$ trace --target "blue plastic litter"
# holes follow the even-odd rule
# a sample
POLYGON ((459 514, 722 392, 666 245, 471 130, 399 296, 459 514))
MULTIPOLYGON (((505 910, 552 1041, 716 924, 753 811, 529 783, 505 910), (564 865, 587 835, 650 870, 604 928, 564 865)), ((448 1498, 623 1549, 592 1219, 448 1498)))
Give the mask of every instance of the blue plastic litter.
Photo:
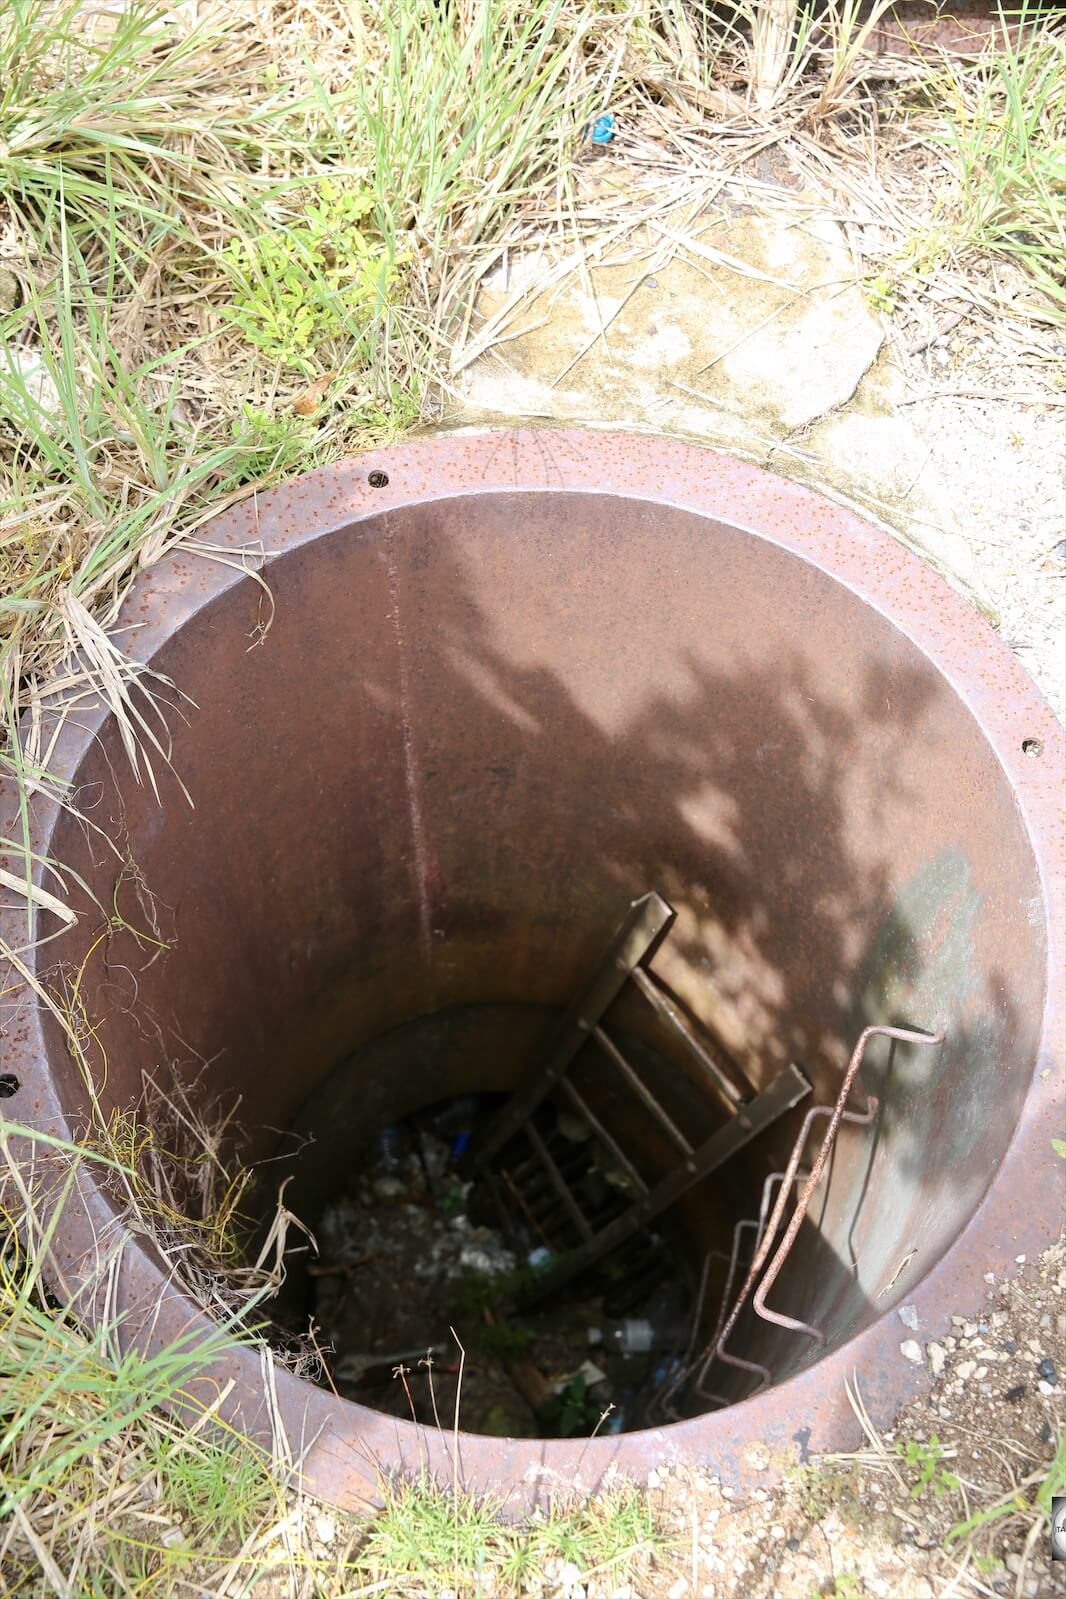
POLYGON ((614 115, 609 112, 596 118, 592 124, 590 137, 593 144, 604 145, 613 141, 616 133, 616 123, 614 115))
POLYGON ((464 1129, 455 1134, 451 1141, 451 1154, 454 1159, 459 1159, 465 1155, 471 1144, 472 1134, 470 1130, 464 1129))
POLYGON ((375 1154, 377 1166, 383 1170, 389 1172, 397 1170, 402 1164, 403 1149, 401 1132, 397 1125, 389 1125, 381 1131, 376 1140, 375 1154))

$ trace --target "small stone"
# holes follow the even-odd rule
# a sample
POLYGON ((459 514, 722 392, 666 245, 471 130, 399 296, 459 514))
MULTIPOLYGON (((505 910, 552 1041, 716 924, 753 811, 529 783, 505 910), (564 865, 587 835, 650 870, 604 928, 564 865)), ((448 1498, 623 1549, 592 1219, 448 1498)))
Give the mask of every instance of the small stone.
POLYGON ((953 1336, 948 1335, 944 1338, 943 1342, 946 1349, 953 1350, 957 1347, 957 1339, 953 1336))
POLYGON ((647 1480, 647 1486, 650 1488, 658 1488, 661 1484, 661 1478, 658 1472, 653 1469, 648 1473, 647 1480))
POLYGON ((313 1523, 315 1534, 320 1543, 327 1545, 332 1543, 336 1534, 336 1528, 334 1520, 330 1516, 323 1514, 317 1514, 314 1518, 313 1523))
POLYGON ((1003 1396, 1004 1400, 1011 1403, 1020 1401, 1024 1396, 1027 1390, 1026 1384, 1018 1384, 1005 1392, 1003 1396))
POLYGON ((1037 1390, 1042 1396, 1047 1397, 1053 1394, 1054 1390, 1053 1385, 1042 1379, 1037 1382, 1037 1390))
POLYGON ((380 1199, 387 1200, 399 1197, 406 1192, 406 1185, 398 1178, 390 1176, 383 1176, 375 1181, 373 1185, 374 1194, 380 1199))
POLYGON ((677 1579, 671 1586, 668 1591, 667 1599, 683 1599, 688 1592, 689 1586, 688 1580, 682 1576, 677 1579))
POLYGON ((1014 1576, 1018 1576, 1021 1572, 1023 1568, 1022 1558, 1016 1551, 1009 1551, 1004 1557, 1004 1561, 1007 1568, 1014 1576))
POLYGON ((976 1336, 978 1329, 978 1324, 973 1321, 966 1321, 963 1325, 963 1333, 964 1337, 971 1339, 976 1336))
POLYGON ((1050 1384, 1054 1386, 1058 1379, 1056 1366, 1054 1360, 1049 1357, 1045 1357, 1039 1363, 1037 1367, 1038 1375, 1050 1384))
POLYGON ((1015 1257, 1015 1263, 1019 1265, 1025 1265, 1027 1260, 1026 1254, 1021 1254, 1015 1257))
POLYGON ((1041 1441, 1046 1444, 1050 1444, 1052 1437, 1052 1432, 1049 1422, 1045 1420, 1038 1431, 1038 1435, 1041 1441))
POLYGON ((1012 1339, 1007 1339, 1002 1346, 1003 1350, 1009 1355, 1013 1355, 1017 1353, 1018 1347, 1017 1343, 1012 1339))
POLYGON ((793 1536, 786 1539, 786 1547, 789 1551, 794 1553, 800 1550, 801 1544, 801 1540, 797 1537, 793 1536))
POLYGON ((984 1274, 984 1281, 989 1284, 995 1283, 995 1276, 993 1272, 989 1271, 984 1274))
POLYGON ((919 1319, 917 1308, 914 1304, 908 1304, 899 1307, 897 1314, 902 1322, 909 1328, 913 1330, 917 1328, 919 1319))
POLYGON ((772 1524, 769 1530, 770 1537, 775 1541, 779 1541, 785 1538, 785 1528, 779 1524, 772 1524))
POLYGON ((976 1370, 976 1362, 973 1360, 968 1360, 960 1363, 956 1370, 956 1376, 963 1382, 969 1381, 973 1376, 976 1370))
POLYGON ((921 1346, 914 1340, 907 1340, 900 1344, 900 1352, 906 1360, 916 1364, 922 1364, 923 1359, 921 1346))
POLYGON ((735 1490, 731 1487, 727 1486, 723 1486, 720 1491, 723 1498, 731 1501, 735 1496, 735 1490))
POLYGON ((13 272, 0 266, 0 313, 6 314, 15 308, 19 300, 20 290, 18 280, 13 272))
POLYGON ((939 1378, 943 1372, 946 1360, 946 1351, 941 1345, 935 1342, 931 1342, 926 1347, 931 1371, 934 1378, 939 1378))
POLYGON ((55 419, 61 416, 63 408, 58 389, 48 366, 42 357, 29 350, 18 350, 8 348, 5 359, 14 370, 42 420, 55 419))
POLYGON ((987 1377, 987 1367, 985 1366, 978 1367, 975 1375, 977 1380, 980 1381, 987 1377))

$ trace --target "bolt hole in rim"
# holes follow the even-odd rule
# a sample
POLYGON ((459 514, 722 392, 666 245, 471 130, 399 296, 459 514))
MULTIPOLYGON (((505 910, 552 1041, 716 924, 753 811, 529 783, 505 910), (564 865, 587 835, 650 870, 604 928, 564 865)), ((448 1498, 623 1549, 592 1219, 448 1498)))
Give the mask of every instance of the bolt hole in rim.
POLYGON ((0 1074, 0 1099, 12 1098, 18 1091, 20 1086, 18 1078, 10 1073, 0 1074))
POLYGON ((1036 738, 1026 738, 1022 744, 1022 750, 1024 754, 1031 758, 1039 758, 1043 753, 1043 744, 1041 740, 1036 738))
MULTIPOLYGON (((774 1287, 779 1310, 826 1333, 825 1347, 773 1351, 774 1387, 718 1410, 643 1432, 571 1441, 460 1436, 464 1480, 527 1501, 555 1485, 594 1486, 612 1466, 637 1476, 666 1459, 702 1463, 738 1484, 759 1482, 766 1463, 858 1441, 845 1386, 857 1375, 870 1415, 884 1425, 923 1378, 900 1354, 899 1303, 923 1341, 984 1301, 986 1279, 1054 1242, 1062 1097, 1063 914, 1059 788, 1063 733, 1021 666, 964 601, 891 537, 812 492, 715 452, 647 436, 561 429, 428 438, 322 471, 223 512, 209 536, 235 553, 261 544, 277 618, 253 651, 260 590, 239 568, 174 553, 136 581, 121 618, 136 656, 172 677, 198 708, 173 726, 175 768, 197 803, 192 811, 164 772, 162 805, 130 782, 113 791, 122 756, 104 707, 80 707, 56 740, 51 769, 124 831, 173 949, 151 968, 123 934, 85 971, 85 1001, 109 1029, 109 1093, 129 1095, 149 1062, 122 971, 152 1011, 178 1009, 194 1049, 268 1126, 293 1125, 316 1083, 324 1093, 359 1021, 364 1052, 410 1018, 448 1013, 453 1060, 464 1060, 463 1007, 564 1005, 626 902, 655 883, 679 910, 667 978, 763 1079, 797 1061, 828 1105, 863 1026, 882 1021, 948 1035, 930 1067, 907 1045, 865 1060, 861 1089, 878 1104, 876 1124, 844 1127, 812 1204, 808 1240, 774 1287), (1019 717, 1047 756, 1034 762, 1016 736, 1019 717)), ((377 1468, 452 1470, 449 1440, 349 1403, 279 1369, 276 1405, 312 1490, 343 1505, 374 1499, 377 1468)), ((0 973, 5 1075, 19 1083, 20 1122, 54 1137, 77 1136, 85 1110, 61 1037, 16 973, 0 973)), ((124 1244, 123 1336, 152 1346, 209 1325, 142 1234, 124 1244)), ((51 858, 94 887, 65 946, 77 970, 117 885, 72 818, 39 796, 29 843, 43 889, 51 858)), ((434 1094, 377 1069, 352 1084, 341 1074, 318 1127, 323 1170, 352 1117, 382 1123, 434 1094)), ((53 1274, 76 1286, 95 1238, 122 1225, 104 1187, 88 1172, 55 1231, 53 1274)), ((234 1346, 202 1382, 209 1403, 228 1382, 225 1415, 258 1438, 270 1435, 259 1354, 234 1346)), ((493 1049, 471 1083, 457 1066, 433 1093, 513 1089, 493 1049)), ((0 932, 12 949, 26 944, 25 905, 4 892, 0 932)), ((744 1169, 752 1182, 784 1164, 788 1140, 744 1169)), ((19 837, 17 795, 0 794, 0 834, 19 837)), ((22 957, 42 977, 57 971, 56 941, 22 957)), ((56 931, 44 897, 31 903, 36 938, 56 931)))

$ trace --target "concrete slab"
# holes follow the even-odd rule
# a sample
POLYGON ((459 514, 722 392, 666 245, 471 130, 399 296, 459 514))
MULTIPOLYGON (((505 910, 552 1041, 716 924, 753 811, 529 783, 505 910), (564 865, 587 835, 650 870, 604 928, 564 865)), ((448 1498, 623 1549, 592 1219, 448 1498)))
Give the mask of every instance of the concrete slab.
POLYGON ((653 429, 725 447, 853 503, 918 549, 989 613, 992 608, 978 577, 972 548, 926 470, 926 453, 909 417, 896 409, 899 378, 882 354, 884 328, 858 279, 842 230, 830 221, 747 215, 722 215, 693 223, 680 217, 648 226, 626 244, 626 259, 560 275, 558 258, 545 246, 487 278, 479 301, 480 326, 499 318, 504 340, 471 361, 457 351, 457 404, 445 421, 458 424, 527 418, 653 429))

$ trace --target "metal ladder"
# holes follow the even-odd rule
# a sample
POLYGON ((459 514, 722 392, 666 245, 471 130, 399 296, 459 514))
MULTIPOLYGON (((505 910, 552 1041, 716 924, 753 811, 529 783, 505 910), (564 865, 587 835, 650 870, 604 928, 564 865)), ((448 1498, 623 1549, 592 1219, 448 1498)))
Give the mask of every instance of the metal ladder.
POLYGON ((696 1032, 669 991, 645 966, 675 921, 674 909, 653 891, 634 902, 585 987, 563 1015, 551 1039, 544 1063, 497 1115, 471 1153, 471 1172, 479 1174, 512 1139, 524 1136, 536 1161, 572 1220, 581 1242, 540 1272, 522 1298, 525 1303, 545 1297, 619 1247, 808 1095, 812 1086, 797 1066, 791 1065, 756 1095, 721 1046, 696 1032), (604 1015, 630 981, 697 1062, 701 1080, 728 1108, 730 1119, 703 1141, 693 1145, 602 1026, 604 1015), (677 1152, 677 1163, 651 1187, 567 1076, 577 1054, 591 1038, 665 1133, 677 1152), (625 1175, 634 1196, 631 1203, 601 1227, 594 1228, 532 1119, 535 1109, 554 1091, 561 1095, 625 1175))

